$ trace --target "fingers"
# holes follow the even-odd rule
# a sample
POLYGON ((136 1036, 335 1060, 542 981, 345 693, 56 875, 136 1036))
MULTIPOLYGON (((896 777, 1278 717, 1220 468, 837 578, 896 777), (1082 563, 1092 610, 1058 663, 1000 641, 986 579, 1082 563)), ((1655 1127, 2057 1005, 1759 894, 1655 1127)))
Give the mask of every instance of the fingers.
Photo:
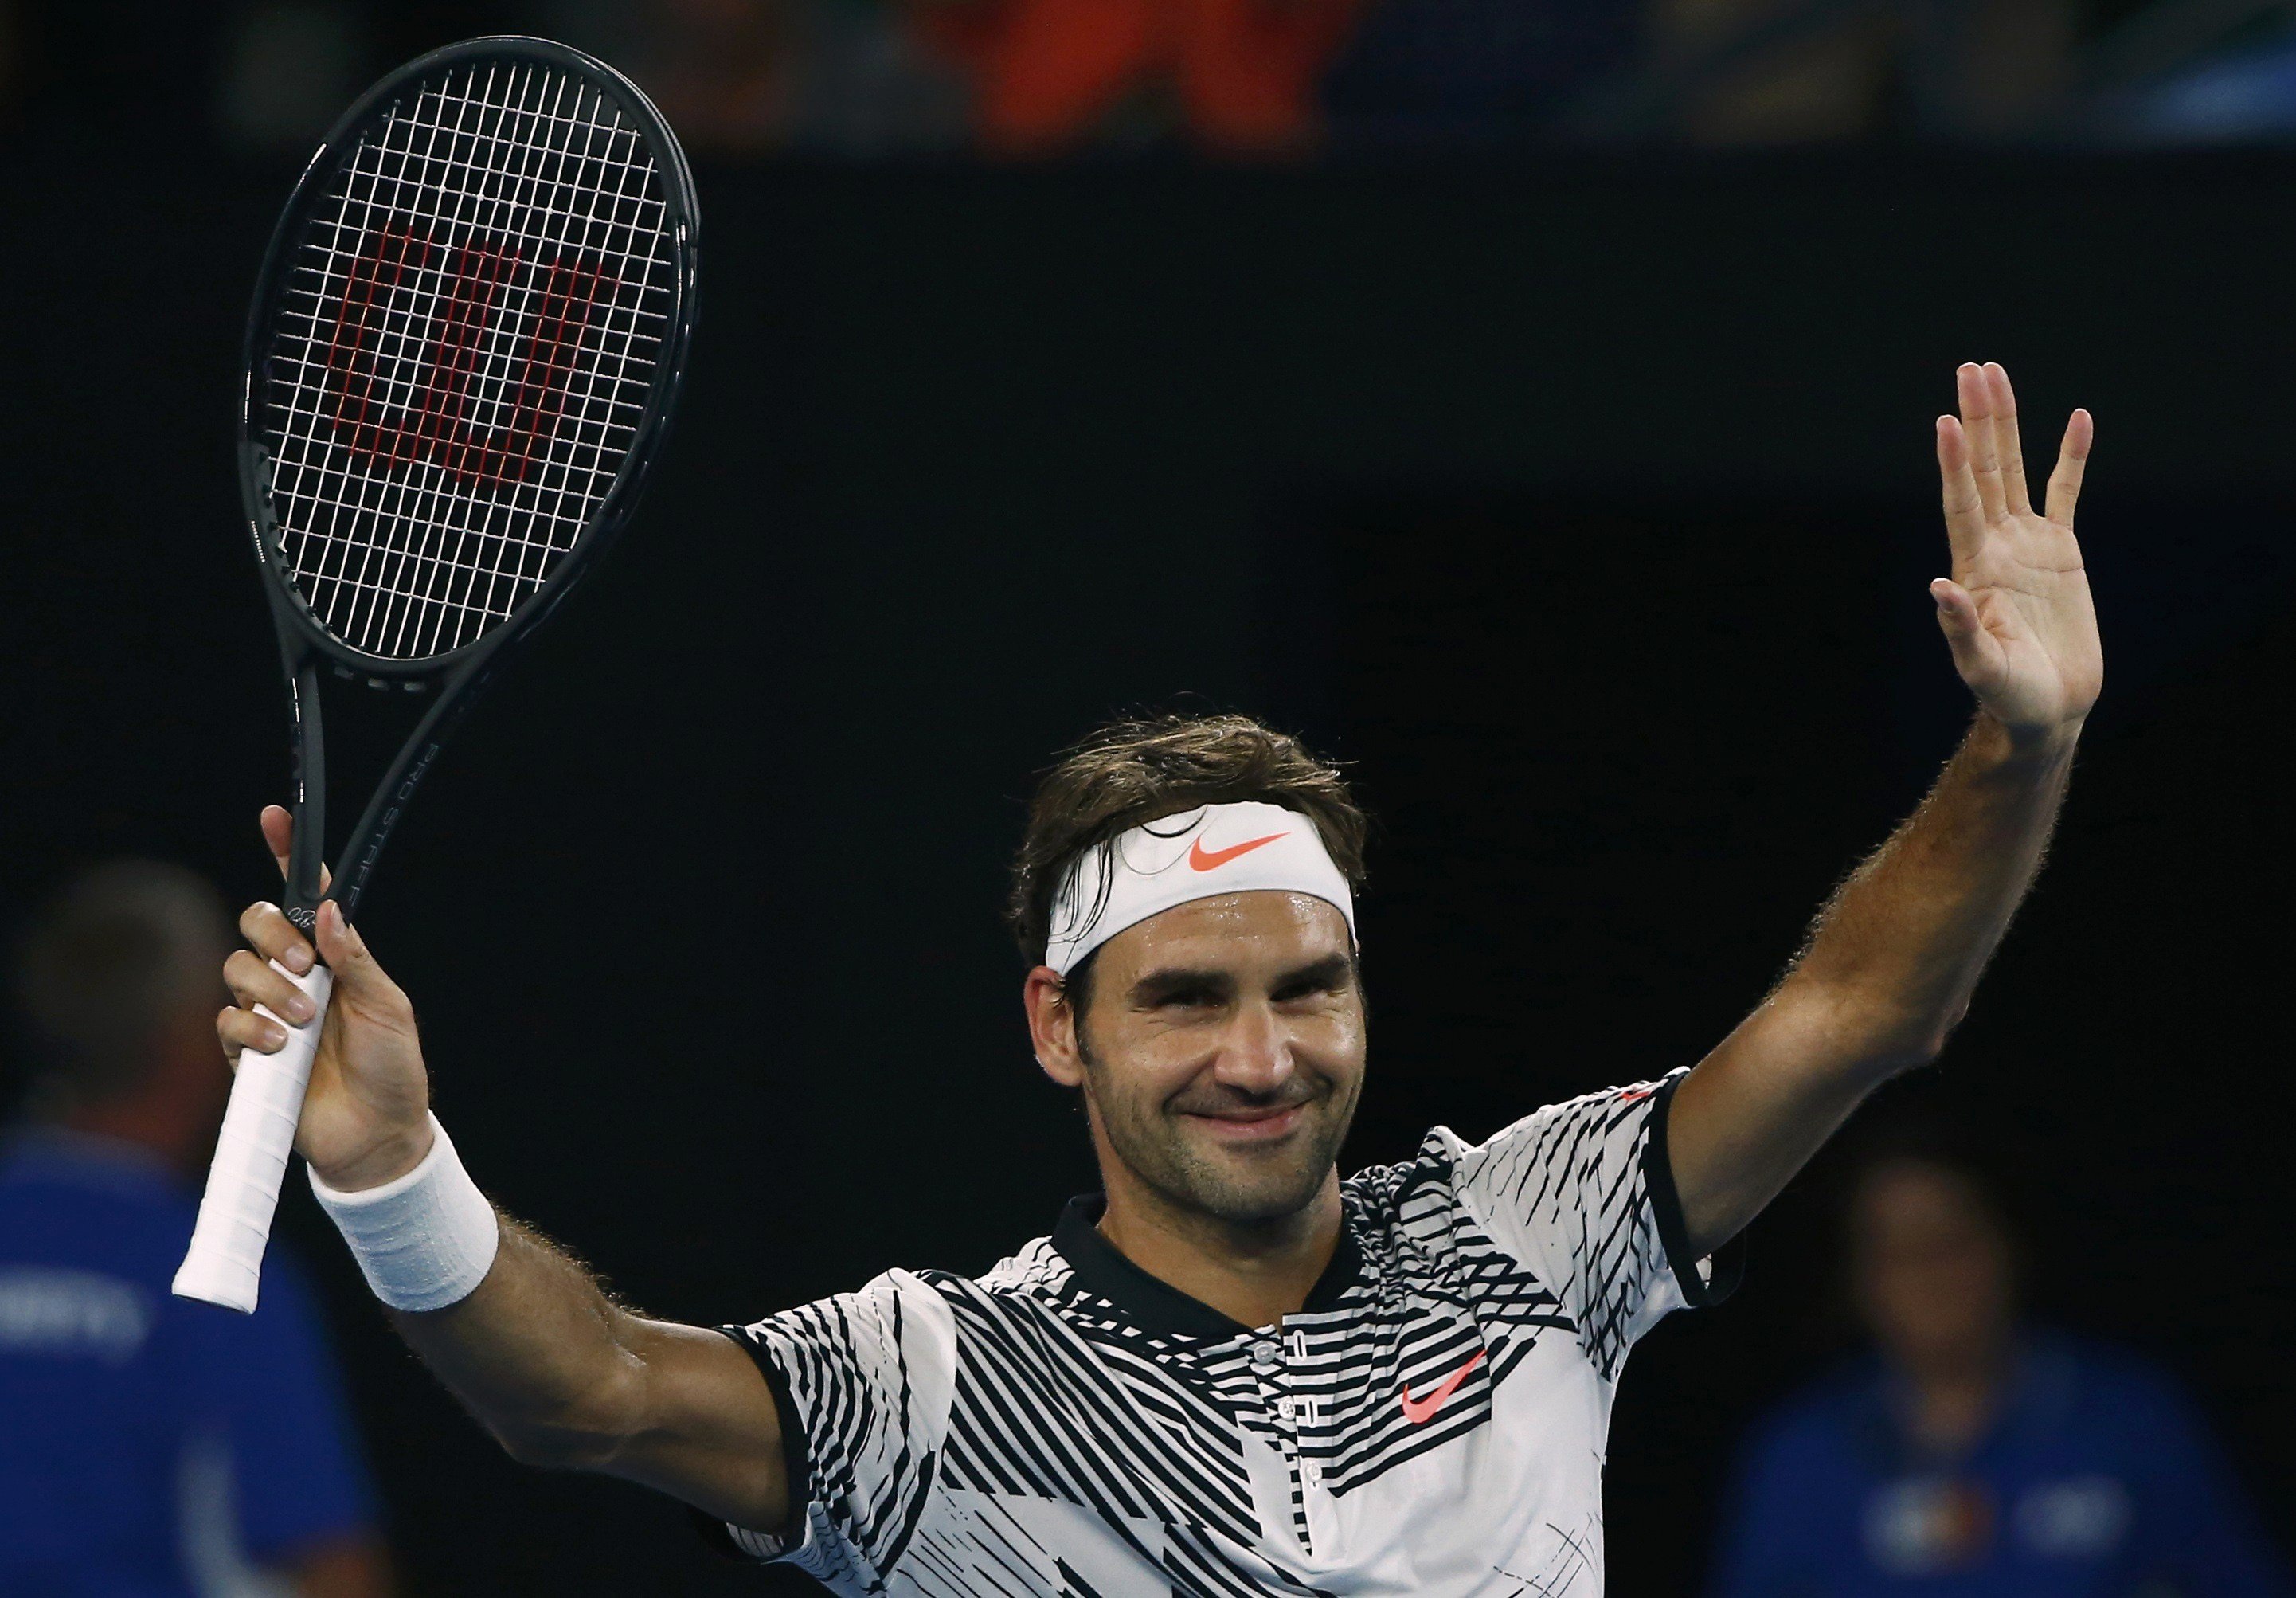
MULTIPOLYGON (((270 963, 275 960, 299 975, 311 970, 314 956, 312 947, 275 903, 258 902, 242 911, 238 927, 250 947, 233 952, 225 962, 224 977, 236 1004, 221 1011, 217 1023, 218 1039, 235 1068, 239 1050, 251 1047, 263 1053, 275 1052, 284 1045, 288 1033, 277 1021, 254 1012, 258 1004, 296 1025, 308 1021, 314 1013, 313 1001, 270 963)), ((266 836, 270 835, 269 812, 266 814, 266 836)))
MULTIPOLYGON (((283 879, 286 880, 290 872, 294 825, 292 815, 284 806, 270 805, 264 808, 259 818, 260 829, 283 879)), ((331 884, 331 873, 323 863, 320 871, 320 891, 324 892, 331 884)))
POLYGON ((2006 508, 2012 515, 2029 515, 2031 510, 2027 484, 2013 391, 2005 368, 1998 363, 1987 363, 1982 369, 1992 412, 1994 436, 2006 508))
POLYGON ((259 823, 264 839, 280 871, 283 880, 286 877, 291 848, 293 824, 291 815, 284 806, 268 804, 261 811, 259 823))
POLYGON ((313 1001, 270 963, 275 960, 299 973, 311 969, 312 949, 276 905, 260 903, 248 907, 240 918, 240 930, 252 947, 234 951, 226 961, 223 976, 236 1003, 217 1016, 217 1035, 227 1057, 235 1062, 239 1050, 249 1047, 268 1054, 285 1045, 287 1032, 279 1022, 254 1011, 258 1004, 297 1026, 309 1020, 314 1013, 313 1001))
POLYGON ((313 960, 312 946, 275 903, 260 902, 248 907, 240 917, 239 930, 250 946, 266 960, 276 960, 299 974, 310 970, 313 960))
MULTIPOLYGON (((243 1006, 262 1003, 299 1024, 310 1015, 310 1001, 268 962, 276 961, 299 976, 312 969, 314 948, 275 904, 259 903, 248 907, 240 918, 240 931, 250 947, 227 959, 225 979, 243 1006)), ((331 968, 338 991, 373 1000, 402 1001, 403 996, 373 958, 358 932, 346 922, 339 904, 330 899, 320 905, 316 920, 317 955, 331 968)))
POLYGON ((248 950, 235 951, 226 960, 224 972, 226 983, 238 1004, 247 1009, 261 1004, 291 1023, 299 1025, 308 1020, 316 1011, 312 1001, 264 958, 248 950))
POLYGON ((288 1034, 285 1028, 278 1023, 246 1009, 234 1007, 223 1009, 217 1018, 217 1037, 227 1058, 235 1065, 241 1050, 251 1048, 261 1053, 275 1053, 285 1045, 288 1034))
POLYGON ((1957 400, 1961 419, 1968 441, 1971 469, 1986 517, 1989 519, 2005 514, 2006 500, 2001 474, 1991 388, 1983 368, 1967 362, 1956 369, 1957 400))
POLYGON ((1960 422, 1948 415, 1937 421, 1937 450, 1942 482, 1944 517, 1956 570, 1966 571, 1974 557, 1986 527, 1986 515, 1972 468, 1967 437, 1960 422))
POLYGON ((2085 409, 2077 408, 2070 418, 2061 447, 2059 459, 2046 487, 2046 513, 2049 518, 2068 526, 2071 524, 2094 436, 2094 420, 2085 409))

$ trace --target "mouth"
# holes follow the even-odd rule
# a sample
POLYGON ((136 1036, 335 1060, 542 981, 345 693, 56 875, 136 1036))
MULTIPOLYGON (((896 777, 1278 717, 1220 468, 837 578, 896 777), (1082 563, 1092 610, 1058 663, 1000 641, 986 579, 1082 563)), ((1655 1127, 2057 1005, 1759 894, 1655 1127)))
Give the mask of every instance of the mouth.
POLYGON ((1232 1109, 1215 1114, 1182 1112, 1184 1119, 1205 1131, 1217 1141, 1226 1143, 1247 1144, 1273 1141, 1294 1131, 1304 1118, 1306 1106, 1300 1103, 1283 1106, 1232 1109))

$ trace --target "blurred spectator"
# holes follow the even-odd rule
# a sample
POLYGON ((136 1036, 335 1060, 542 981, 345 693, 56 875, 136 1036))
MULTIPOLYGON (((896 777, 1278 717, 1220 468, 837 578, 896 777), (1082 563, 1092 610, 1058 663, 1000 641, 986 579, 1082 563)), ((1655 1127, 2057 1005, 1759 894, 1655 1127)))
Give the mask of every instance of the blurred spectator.
POLYGON ((799 7, 786 0, 659 0, 644 6, 577 2, 554 7, 552 21, 570 41, 593 48, 636 78, 678 131, 681 140, 697 148, 761 149, 783 144, 792 116, 800 70, 799 7))
POLYGON ((960 72, 916 35, 899 0, 664 0, 640 7, 611 0, 546 0, 538 21, 545 30, 599 54, 628 72, 654 100, 690 148, 722 152, 808 151, 864 156, 962 147, 968 136, 968 95, 960 72))
POLYGON ((2289 1592, 2199 1421, 2167 1377, 2131 1356, 2024 1326, 2016 1314, 2012 1246, 1997 1208, 1966 1166, 1931 1151, 1878 1157, 1860 1173, 1849 1207, 1850 1264, 1857 1307, 1878 1352, 1792 1402, 1759 1433, 1742 1462, 1716 1591, 1723 1598, 1850 1598, 1896 1594, 2037 1598, 2268 1598, 2289 1592))
POLYGON ((1803 0, 1654 0, 1650 7, 1652 68, 1679 73, 1685 79, 1669 118, 1675 131, 1707 144, 1763 144, 1839 139, 1874 134, 1885 124, 1901 30, 1889 5, 1807 3, 1803 0))
POLYGON ((369 1497, 310 1299, 275 1244, 264 1268, 259 1309, 250 1316, 172 1297, 168 1289, 191 1231, 195 1180, 218 1125, 229 1077, 212 1031, 232 924, 212 888, 173 867, 129 862, 101 869, 70 886, 31 930, 17 962, 16 984, 32 1048, 28 1116, 0 1144, 0 1594, 144 1595, 294 1591, 308 1598, 372 1598, 390 1586, 369 1497))
POLYGON ((1648 51, 1642 64, 1593 98, 1576 119, 1587 131, 1617 136, 1684 136, 1708 144, 1780 144, 1898 135, 1957 140, 2014 137, 2041 131, 2062 110, 2081 14, 2077 0, 1650 0, 1648 51))
POLYGON ((2296 34, 2284 32, 2279 37, 2254 42, 2160 77, 2159 80, 2126 92, 2100 96, 2096 126, 2110 140, 2151 145, 2192 145, 2290 142, 2296 139, 2296 34))
POLYGON ((1144 141, 1174 132, 1203 147, 1230 152, 1284 154, 1308 147, 1320 130, 1316 86, 1354 25, 1363 0, 915 0, 914 13, 922 28, 968 69, 974 83, 976 135, 985 148, 1011 154, 1052 153, 1094 143, 1144 141))
POLYGON ((1639 7, 1624 4, 1588 4, 1587 0, 1381 0, 1369 8, 1353 40, 1325 80, 1323 95, 1334 141, 1349 146, 1480 144, 1549 136, 1558 131, 1589 80, 1616 71, 1633 58, 1644 34, 1639 7))

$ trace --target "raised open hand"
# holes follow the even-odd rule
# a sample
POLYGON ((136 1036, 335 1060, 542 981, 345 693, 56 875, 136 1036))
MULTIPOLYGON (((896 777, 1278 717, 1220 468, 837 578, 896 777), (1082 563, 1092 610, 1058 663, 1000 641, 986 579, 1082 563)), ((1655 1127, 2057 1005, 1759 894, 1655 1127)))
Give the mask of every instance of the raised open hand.
POLYGON ((1937 423, 1937 444, 1953 573, 1930 586, 1957 670, 1983 707, 2019 737, 2042 737, 2076 731, 2102 688, 2103 667, 2100 638, 2079 547, 2073 533, 2074 510, 2093 437, 2093 421, 2086 409, 2072 412, 2046 489, 2046 514, 2035 511, 2028 493, 2013 392, 1999 364, 1966 364, 1956 371, 1960 417, 1941 416, 1937 423))

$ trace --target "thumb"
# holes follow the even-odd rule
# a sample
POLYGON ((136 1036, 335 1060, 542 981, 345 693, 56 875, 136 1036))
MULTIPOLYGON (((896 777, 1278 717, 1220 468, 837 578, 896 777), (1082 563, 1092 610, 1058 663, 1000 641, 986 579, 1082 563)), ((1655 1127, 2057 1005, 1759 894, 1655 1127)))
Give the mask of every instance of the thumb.
POLYGON ((1984 626, 1972 597, 1958 584, 1942 577, 1930 584, 1930 593, 1937 607, 1939 624, 1948 641, 1959 674, 1972 689, 1981 689, 1997 677, 2003 665, 2001 645, 1984 626))
POLYGON ((355 995, 390 983, 358 932, 347 921, 337 901, 330 899, 322 902, 315 923, 316 942, 322 958, 333 973, 336 984, 355 995))

